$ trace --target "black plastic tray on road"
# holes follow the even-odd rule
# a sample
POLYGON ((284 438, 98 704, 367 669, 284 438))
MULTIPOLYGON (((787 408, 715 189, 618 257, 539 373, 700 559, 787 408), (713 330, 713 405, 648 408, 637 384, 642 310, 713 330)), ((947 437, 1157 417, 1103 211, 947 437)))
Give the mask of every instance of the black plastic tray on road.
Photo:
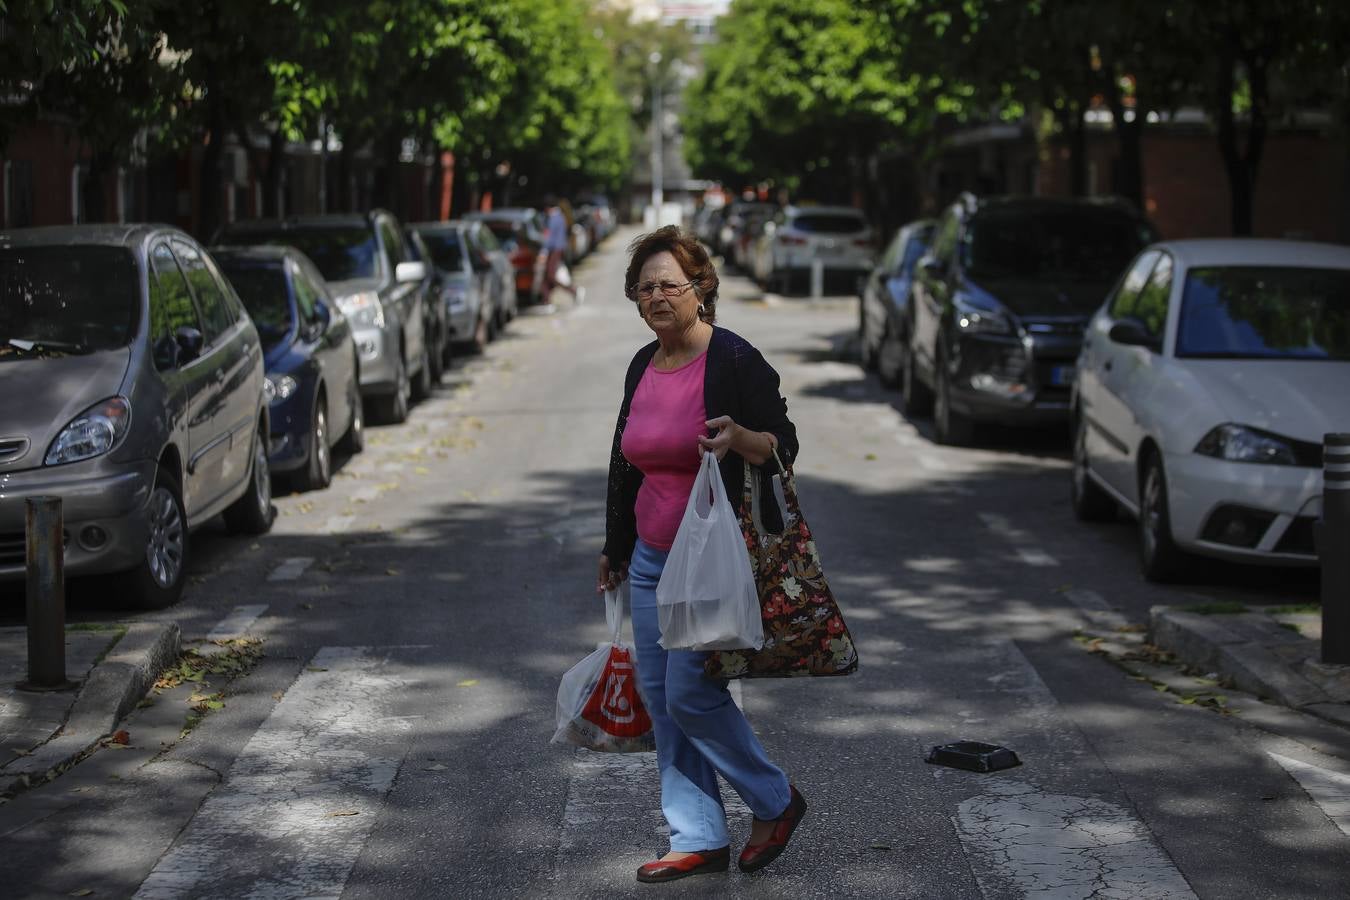
POLYGON ((941 765, 976 772, 986 773, 1019 766, 1021 762, 1015 752, 1001 746, 977 741, 964 740, 932 747, 925 761, 930 764, 941 765))

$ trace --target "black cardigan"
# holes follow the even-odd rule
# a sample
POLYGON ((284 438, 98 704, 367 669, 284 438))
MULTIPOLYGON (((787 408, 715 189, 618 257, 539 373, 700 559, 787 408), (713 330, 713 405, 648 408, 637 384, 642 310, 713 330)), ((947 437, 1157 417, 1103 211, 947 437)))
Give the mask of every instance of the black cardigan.
MULTIPOLYGON (((777 453, 784 466, 791 466, 799 451, 794 424, 787 417, 786 402, 779 393, 779 376, 751 344, 731 331, 715 326, 705 361, 704 402, 708 420, 727 414, 739 425, 754 431, 772 433, 778 441, 777 453)), ((635 503, 644 475, 622 455, 621 444, 635 390, 660 344, 654 341, 640 349, 631 362, 625 380, 625 389, 613 440, 608 481, 605 553, 613 567, 630 560, 637 539, 635 503)), ((744 458, 730 450, 719 465, 728 496, 739 511, 744 501, 744 458)), ((781 532, 782 524, 776 504, 764 504, 764 528, 781 532)), ((777 465, 771 459, 759 468, 762 489, 767 497, 777 465)))

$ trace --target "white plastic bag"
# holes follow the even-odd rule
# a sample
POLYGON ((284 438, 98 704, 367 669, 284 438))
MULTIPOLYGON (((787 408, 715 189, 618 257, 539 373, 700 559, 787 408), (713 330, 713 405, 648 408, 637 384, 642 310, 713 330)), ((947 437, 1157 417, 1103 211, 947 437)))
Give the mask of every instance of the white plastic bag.
POLYGON ((720 650, 750 648, 759 649, 763 643, 763 625, 757 590, 744 537, 725 490, 715 454, 706 452, 655 593, 664 649, 720 650))
POLYGON ((611 637, 563 675, 557 695, 556 718, 557 727, 551 741, 560 744, 571 744, 600 752, 644 752, 656 749, 651 721, 639 692, 632 648, 621 642, 624 601, 619 590, 605 592, 606 615, 611 637))

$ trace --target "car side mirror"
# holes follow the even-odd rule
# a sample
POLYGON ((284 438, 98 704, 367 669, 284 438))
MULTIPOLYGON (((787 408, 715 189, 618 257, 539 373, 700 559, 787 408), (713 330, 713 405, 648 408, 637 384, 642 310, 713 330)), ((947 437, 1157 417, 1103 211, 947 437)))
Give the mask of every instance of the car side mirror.
POLYGON ((332 317, 332 311, 328 304, 322 300, 318 300, 315 304, 315 321, 321 326, 326 327, 331 323, 332 317))
POLYGON ((947 266, 939 257, 929 255, 922 258, 917 265, 921 275, 939 280, 946 275, 947 266))
POLYGON ((199 357, 204 345, 204 336, 200 330, 189 326, 180 326, 175 333, 175 339, 179 352, 178 362, 189 362, 199 357))
POLYGON ((426 268, 425 263, 418 261, 398 263, 395 270, 395 279, 399 284, 420 282, 426 278, 426 268))
POLYGON ((1158 345, 1157 339, 1151 335, 1140 320, 1133 318, 1125 318, 1113 324, 1108 333, 1108 337, 1112 342, 1127 346, 1140 346, 1152 349, 1157 349, 1158 345))

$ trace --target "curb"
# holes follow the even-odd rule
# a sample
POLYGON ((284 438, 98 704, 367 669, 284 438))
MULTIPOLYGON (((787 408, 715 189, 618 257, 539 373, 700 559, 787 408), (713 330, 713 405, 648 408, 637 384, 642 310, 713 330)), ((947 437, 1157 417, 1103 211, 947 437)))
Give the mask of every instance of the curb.
POLYGON ((1265 617, 1206 615, 1156 605, 1150 609, 1149 642, 1174 654, 1188 666, 1222 675, 1238 689, 1341 725, 1350 725, 1350 693, 1335 688, 1336 679, 1324 677, 1315 663, 1316 642, 1307 639, 1282 641, 1273 632, 1271 640, 1260 640, 1252 625, 1263 621, 1265 617), (1309 677, 1309 672, 1319 676, 1316 681, 1309 677), (1233 627, 1224 623, 1229 618, 1233 627))
POLYGON ((126 633, 104 660, 94 667, 82 685, 65 723, 56 735, 29 755, 16 759, 0 770, 0 796, 9 797, 21 790, 54 777, 91 750, 102 739, 115 731, 117 723, 144 697, 162 670, 180 654, 182 633, 176 623, 154 625, 138 622, 129 626, 126 633))

